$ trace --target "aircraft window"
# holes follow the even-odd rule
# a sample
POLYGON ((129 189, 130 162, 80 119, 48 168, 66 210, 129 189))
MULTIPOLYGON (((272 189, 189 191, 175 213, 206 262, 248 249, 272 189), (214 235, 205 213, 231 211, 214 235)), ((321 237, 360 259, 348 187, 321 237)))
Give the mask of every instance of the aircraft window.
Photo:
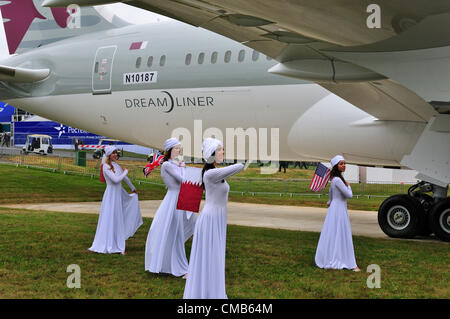
POLYGON ((138 57, 136 61, 136 68, 140 68, 141 64, 141 59, 142 61, 141 57, 138 57))
POLYGON ((252 54, 252 59, 253 61, 257 61, 259 57, 259 52, 254 50, 252 54))
POLYGON ((162 57, 161 55, 160 62, 160 66, 164 66, 165 65, 166 57, 164 54, 162 57))
POLYGON ((95 64, 94 73, 98 73, 99 66, 99 62, 96 62, 95 64))
POLYGON ((211 63, 214 64, 217 62, 218 54, 218 52, 214 51, 211 56, 211 63))
POLYGON ((229 63, 231 59, 231 51, 229 50, 227 51, 226 52, 224 58, 224 62, 227 63, 229 63))
POLYGON ((270 61, 271 59, 272 61, 272 58, 268 56, 266 56, 266 59, 270 61))
POLYGON ((238 56, 238 62, 243 62, 245 58, 245 50, 240 50, 238 56))
POLYGON ((192 53, 191 55, 190 53, 186 55, 185 62, 186 65, 190 65, 192 57, 192 53))
POLYGON ((149 69, 152 65, 153 61, 153 56, 149 56, 148 60, 147 61, 147 67, 149 67, 149 69))
POLYGON ((205 56, 205 52, 204 54, 203 52, 199 54, 198 59, 198 64, 203 64, 205 56))

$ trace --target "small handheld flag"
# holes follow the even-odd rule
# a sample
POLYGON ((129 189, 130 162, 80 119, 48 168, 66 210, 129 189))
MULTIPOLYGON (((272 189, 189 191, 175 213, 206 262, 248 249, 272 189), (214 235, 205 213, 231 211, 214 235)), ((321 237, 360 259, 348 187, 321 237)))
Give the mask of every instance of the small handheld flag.
POLYGON ((313 178, 310 185, 310 189, 315 192, 317 192, 325 188, 326 187, 330 177, 330 174, 331 170, 321 163, 319 163, 317 167, 313 178))
POLYGON ((185 169, 183 178, 179 193, 177 205, 177 209, 180 210, 192 212, 198 212, 203 193, 202 180, 202 169, 195 167, 186 167, 185 169))
POLYGON ((153 155, 153 159, 143 168, 143 172, 146 178, 147 178, 150 173, 158 166, 160 165, 162 160, 164 157, 162 154, 158 153, 153 155))

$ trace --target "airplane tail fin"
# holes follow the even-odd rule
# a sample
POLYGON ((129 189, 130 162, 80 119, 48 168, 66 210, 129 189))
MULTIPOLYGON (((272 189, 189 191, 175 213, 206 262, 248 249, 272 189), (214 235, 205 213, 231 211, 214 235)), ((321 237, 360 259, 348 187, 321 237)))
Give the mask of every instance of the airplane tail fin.
POLYGON ((71 5, 65 8, 50 8, 41 6, 44 0, 11 0, 7 1, 0 1, 0 10, 3 17, 3 22, 0 28, 0 61, 5 57, 5 49, 9 55, 19 53, 61 40, 72 37, 92 32, 115 28, 124 26, 128 24, 119 18, 104 17, 102 11, 95 7, 80 7, 75 5, 71 5))

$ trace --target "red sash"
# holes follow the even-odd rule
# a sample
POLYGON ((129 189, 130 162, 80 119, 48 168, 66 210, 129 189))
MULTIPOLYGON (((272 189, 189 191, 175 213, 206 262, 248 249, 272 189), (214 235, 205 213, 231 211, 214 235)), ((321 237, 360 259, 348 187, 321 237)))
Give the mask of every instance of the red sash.
POLYGON ((106 181, 103 174, 103 164, 101 164, 100 169, 100 180, 101 182, 106 183, 106 181))

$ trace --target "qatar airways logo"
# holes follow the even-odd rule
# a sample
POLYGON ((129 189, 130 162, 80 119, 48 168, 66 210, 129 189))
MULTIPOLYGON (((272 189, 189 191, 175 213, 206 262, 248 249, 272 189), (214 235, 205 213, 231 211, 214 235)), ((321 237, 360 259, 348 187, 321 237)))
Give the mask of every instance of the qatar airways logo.
POLYGON ((185 95, 181 96, 172 94, 167 91, 161 91, 161 95, 157 96, 146 97, 140 98, 124 99, 124 104, 125 108, 130 109, 152 109, 159 110, 165 113, 169 113, 178 108, 195 107, 201 108, 214 106, 214 99, 212 96, 192 95, 185 95))
POLYGON ((59 27, 72 29, 81 27, 81 10, 78 5, 72 4, 65 8, 43 8, 41 7, 42 1, 24 0, 15 0, 13 1, 0 1, 0 8, 3 20, 4 20, 4 27, 10 54, 14 54, 19 46, 28 30, 35 19, 50 20, 36 8, 40 6, 43 13, 47 14, 44 10, 50 10, 54 20, 59 27))

